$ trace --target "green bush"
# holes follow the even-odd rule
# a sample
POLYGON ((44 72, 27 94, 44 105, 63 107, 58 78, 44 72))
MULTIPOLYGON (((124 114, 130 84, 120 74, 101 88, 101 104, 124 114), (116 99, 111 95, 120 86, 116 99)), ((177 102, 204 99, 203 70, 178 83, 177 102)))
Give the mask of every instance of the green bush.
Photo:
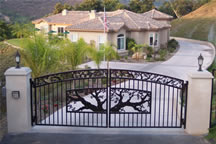
POLYGON ((169 40, 167 45, 168 51, 172 53, 173 52, 179 47, 179 45, 178 41, 174 40, 176 39, 172 39, 170 40, 169 40))
POLYGON ((132 48, 135 47, 136 43, 136 41, 134 39, 130 38, 126 38, 126 47, 129 53, 129 55, 132 55, 133 53, 132 48))
POLYGON ((148 46, 146 47, 147 51, 146 54, 147 52, 147 58, 151 58, 154 52, 152 47, 148 46))
POLYGON ((54 45, 59 43, 59 42, 63 40, 62 38, 61 38, 56 35, 49 34, 48 39, 49 37, 49 42, 52 46, 54 43, 54 45))
POLYGON ((163 60, 161 61, 165 60, 165 59, 167 55, 167 50, 165 49, 160 49, 158 52, 160 56, 160 60, 163 60))

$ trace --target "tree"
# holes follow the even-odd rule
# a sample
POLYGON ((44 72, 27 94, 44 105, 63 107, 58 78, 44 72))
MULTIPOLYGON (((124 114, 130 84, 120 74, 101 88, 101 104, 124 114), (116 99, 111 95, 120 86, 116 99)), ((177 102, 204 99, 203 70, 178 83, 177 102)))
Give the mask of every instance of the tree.
POLYGON ((102 6, 106 8, 106 11, 112 11, 120 9, 123 9, 125 6, 118 1, 120 0, 103 0, 102 5, 102 6))
POLYGON ((74 7, 66 3, 64 5, 59 2, 55 4, 57 5, 54 6, 54 9, 52 13, 55 14, 61 13, 64 9, 68 10, 72 10, 73 8, 74 7))
POLYGON ((190 0, 175 0, 173 4, 173 6, 175 9, 177 16, 178 17, 184 16, 185 15, 191 12, 192 12, 193 8, 193 2, 190 0))
POLYGON ((70 4, 65 3, 63 7, 63 9, 69 10, 73 10, 73 6, 69 5, 70 4))
POLYGON ((11 31, 11 27, 6 23, 4 21, 0 21, 0 41, 2 41, 6 39, 8 39, 12 37, 11 31))
POLYGON ((61 13, 64 8, 64 6, 59 2, 55 4, 57 5, 54 6, 54 9, 52 13, 55 14, 61 13))
POLYGON ((177 17, 171 6, 170 2, 167 2, 167 1, 163 3, 164 4, 159 7, 159 11, 160 11, 164 13, 168 14, 176 18, 177 17))
POLYGON ((16 24, 12 25, 12 33, 15 37, 20 38, 25 38, 30 36, 33 35, 34 31, 34 26, 30 23, 25 24, 21 23, 14 23, 16 24))
POLYGON ((90 49, 89 47, 88 54, 89 52, 89 57, 94 61, 97 66, 98 70, 100 67, 100 65, 104 57, 104 51, 96 49, 95 47, 91 47, 90 49))
POLYGON ((66 62, 70 64, 72 70, 78 69, 77 68, 77 66, 83 63, 84 60, 87 55, 87 50, 89 47, 88 43, 87 45, 86 43, 83 39, 77 40, 79 41, 74 43, 72 42, 68 39, 64 39, 61 43, 60 45, 61 53, 61 59, 63 59, 63 62, 61 63, 65 63, 66 62))
POLYGON ((23 48, 21 51, 22 58, 24 59, 24 65, 30 67, 32 70, 32 75, 33 77, 37 77, 48 73, 53 72, 57 69, 58 61, 58 51, 54 46, 47 43, 47 39, 45 36, 41 35, 36 35, 34 39, 27 39, 26 38, 25 43, 23 43, 21 47, 23 48))
POLYGON ((109 61, 111 61, 113 59, 117 59, 118 58, 118 54, 114 48, 114 46, 108 43, 105 44, 101 46, 101 50, 105 51, 104 52, 104 55, 107 62, 107 69, 109 69, 109 61))
POLYGON ((74 9, 79 10, 84 10, 88 11, 92 10, 101 11, 103 10, 102 1, 100 0, 85 0, 81 3, 79 4, 81 5, 76 5, 76 8, 74 9))
POLYGON ((169 0, 169 1, 164 3, 159 9, 161 11, 171 15, 175 17, 180 18, 180 17, 185 15, 195 10, 200 7, 206 3, 210 1, 211 0, 199 0, 195 1, 191 0, 169 0))
POLYGON ((137 13, 143 13, 148 11, 154 8, 155 8, 154 3, 155 0, 131 0, 129 3, 129 10, 130 10, 137 13))

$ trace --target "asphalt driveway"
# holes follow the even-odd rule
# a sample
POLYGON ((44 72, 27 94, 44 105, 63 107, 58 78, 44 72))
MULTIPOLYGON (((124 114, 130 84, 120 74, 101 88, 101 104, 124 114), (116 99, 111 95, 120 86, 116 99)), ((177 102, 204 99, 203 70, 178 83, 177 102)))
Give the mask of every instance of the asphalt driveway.
POLYGON ((208 144, 208 142, 201 137, 197 136, 183 135, 123 135, 119 134, 117 135, 107 134, 109 135, 101 134, 43 134, 36 133, 32 134, 28 134, 12 135, 7 135, 3 140, 1 144, 208 144))

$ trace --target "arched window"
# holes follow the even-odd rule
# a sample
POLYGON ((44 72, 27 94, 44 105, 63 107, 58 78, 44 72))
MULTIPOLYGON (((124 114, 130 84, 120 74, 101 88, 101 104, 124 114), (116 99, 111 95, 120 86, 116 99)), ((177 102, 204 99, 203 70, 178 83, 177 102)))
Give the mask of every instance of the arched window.
POLYGON ((125 49, 125 38, 124 34, 119 34, 117 37, 117 42, 118 50, 121 50, 125 49))

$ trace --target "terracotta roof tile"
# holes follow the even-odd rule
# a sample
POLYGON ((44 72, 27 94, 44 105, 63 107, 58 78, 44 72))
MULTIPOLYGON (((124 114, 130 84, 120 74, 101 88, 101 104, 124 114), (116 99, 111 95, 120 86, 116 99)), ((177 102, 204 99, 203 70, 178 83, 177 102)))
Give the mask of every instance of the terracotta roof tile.
POLYGON ((159 19, 157 20, 162 19, 168 20, 173 19, 173 16, 171 16, 167 14, 161 12, 155 9, 153 9, 149 11, 142 14, 144 16, 154 19, 159 19))
MULTIPOLYGON (((136 31, 145 30, 154 30, 171 27, 170 25, 153 19, 148 16, 144 16, 149 14, 150 13, 143 14, 139 14, 126 10, 118 10, 116 11, 110 12, 106 12, 107 19, 107 23, 108 31, 117 31, 123 27, 125 27, 130 30, 138 30, 136 31)), ((65 29, 69 30, 73 30, 94 31, 104 31, 104 26, 103 21, 104 13, 102 12, 96 12, 95 14, 95 18, 91 20, 89 14, 91 13, 88 11, 69 11, 64 17, 61 13, 56 15, 51 16, 33 21, 34 22, 39 22, 42 20, 47 21, 45 22, 52 23, 66 24, 70 25, 65 29)), ((158 12, 155 12, 154 16, 158 16, 157 15, 158 12)))

